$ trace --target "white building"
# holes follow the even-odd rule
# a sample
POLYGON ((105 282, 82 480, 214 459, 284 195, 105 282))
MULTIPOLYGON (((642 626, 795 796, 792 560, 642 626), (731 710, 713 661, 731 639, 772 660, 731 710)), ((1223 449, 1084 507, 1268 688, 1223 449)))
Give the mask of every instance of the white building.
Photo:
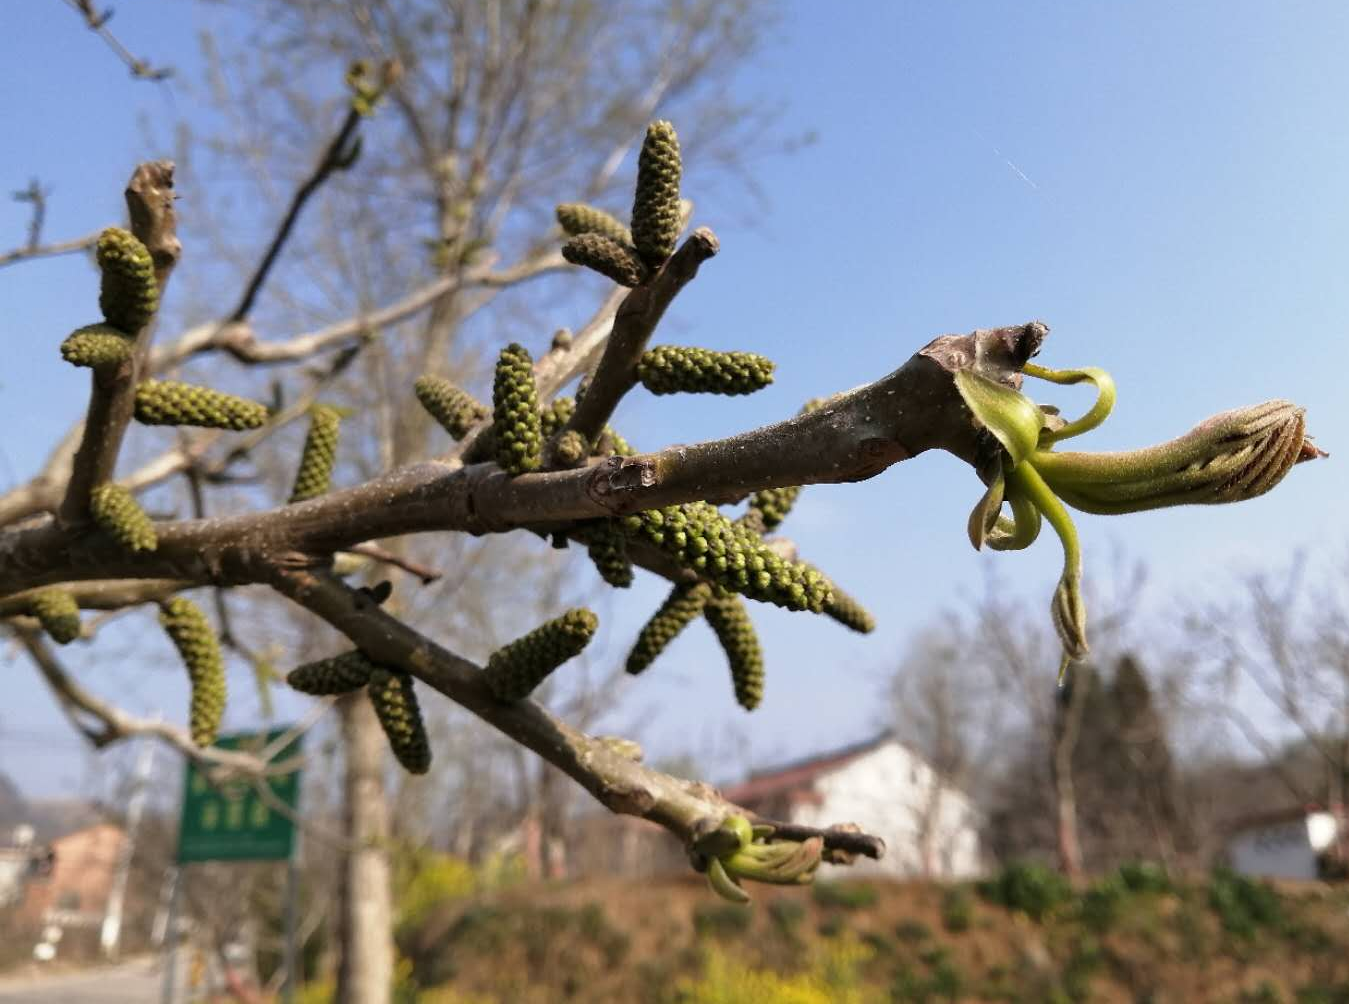
POLYGON ((1227 843, 1228 858, 1233 870, 1250 876, 1293 879, 1318 879, 1330 872, 1330 862, 1338 858, 1337 845, 1345 818, 1344 812, 1299 807, 1250 817, 1233 823, 1227 843))
POLYGON ((848 872, 868 871, 903 877, 970 878, 983 873, 978 831, 979 817, 970 798, 962 792, 941 782, 934 770, 918 753, 886 734, 866 742, 754 774, 745 783, 723 790, 728 800, 767 818, 815 827, 857 822, 865 832, 884 838, 888 851, 879 863, 860 858, 848 872))

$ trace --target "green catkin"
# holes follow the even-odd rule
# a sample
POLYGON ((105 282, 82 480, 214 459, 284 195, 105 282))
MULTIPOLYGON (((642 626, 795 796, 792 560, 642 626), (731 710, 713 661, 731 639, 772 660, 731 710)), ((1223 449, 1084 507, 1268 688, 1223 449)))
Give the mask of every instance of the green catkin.
POLYGON ((376 666, 371 673, 367 693, 396 758, 410 774, 425 774, 430 769, 431 753, 423 719, 415 693, 412 677, 407 673, 376 666))
POLYGON ((579 654, 589 642, 598 626, 598 620, 594 612, 579 607, 544 624, 493 653, 489 659, 484 675, 487 686, 498 699, 505 702, 514 702, 528 697, 548 675, 565 662, 579 654))
POLYGON ((677 584, 655 613, 642 628, 626 662, 626 672, 636 675, 646 669, 690 622, 700 615, 712 591, 712 587, 704 582, 677 584))
POLYGON ((341 412, 336 408, 325 405, 315 405, 310 408, 310 424, 303 447, 302 456, 289 502, 293 503, 317 497, 329 492, 338 443, 341 412))
POLYGON ((626 287, 636 287, 647 277, 648 271, 642 259, 634 249, 604 236, 592 233, 579 235, 571 238, 562 246, 563 258, 571 263, 589 268, 626 287))
POLYGON ((110 534, 125 548, 132 551, 154 551, 157 546, 157 536, 152 522, 129 490, 113 483, 106 483, 93 488, 90 498, 90 511, 95 523, 110 534))
POLYGON ((361 651, 353 650, 331 658, 311 662, 295 668, 286 677, 288 684, 295 690, 314 696, 326 696, 344 694, 358 689, 368 683, 375 666, 361 651))
POLYGON ((136 387, 135 416, 138 422, 148 425, 192 426, 240 431, 261 427, 268 419, 268 409, 260 403, 212 389, 174 381, 147 380, 136 387))
POLYGON ((589 556, 603 580, 614 588, 628 588, 633 583, 633 567, 628 555, 627 539, 611 520, 602 520, 586 528, 582 539, 587 544, 589 556))
POLYGON ((761 490, 753 495, 748 507, 756 512, 766 533, 776 529, 788 515, 801 492, 800 485, 761 490))
POLYGON ((513 342, 503 350, 496 364, 493 395, 494 413, 493 431, 496 443, 496 461, 508 474, 515 476, 539 468, 542 440, 541 423, 531 357, 527 350, 513 342))
POLYGON ((831 584, 831 596, 824 609, 825 614, 842 625, 858 633, 869 634, 876 628, 875 617, 856 599, 836 586, 831 584))
POLYGON ((585 459, 589 452, 589 443, 581 433, 575 430, 569 430, 560 437, 556 446, 556 457, 561 464, 567 467, 576 467, 585 459))
POLYGON ((423 407, 456 441, 462 439, 472 427, 488 418, 490 414, 489 409, 466 392, 447 379, 427 374, 417 379, 414 392, 423 407))
POLYGON ((112 325, 106 324, 95 324, 82 327, 71 333, 63 342, 60 349, 63 359, 72 365, 98 369, 114 367, 130 359, 134 348, 134 339, 112 325))
POLYGON ((649 267, 658 267, 673 254, 681 226, 680 196, 681 160, 678 138, 672 124, 664 120, 654 122, 648 127, 638 162, 636 189, 631 221, 634 247, 649 267))
POLYGON ((564 203, 556 206, 556 218, 565 233, 571 236, 593 233, 606 237, 622 245, 632 245, 632 236, 629 230, 617 219, 602 209, 582 203, 564 203))
POLYGON ((772 383, 774 363, 761 355, 745 352, 724 352, 692 347, 664 345, 655 347, 642 354, 637 367, 638 378, 647 390, 658 395, 678 393, 710 393, 728 395, 740 395, 752 393, 772 383))
POLYGON ((132 233, 119 228, 108 228, 101 233, 97 241, 96 256, 101 273, 100 307, 108 324, 134 337, 153 317, 158 307, 158 293, 152 255, 132 233))
POLYGON ((610 426, 606 424, 592 452, 593 456, 603 456, 614 455, 627 456, 634 455, 636 451, 619 433, 610 426))
POLYGON ((544 438, 550 438, 563 428, 575 412, 575 400, 570 397, 560 397, 554 399, 547 408, 543 409, 540 416, 541 428, 541 433, 544 438))
POLYGON ((741 600, 735 596, 712 596, 704 606, 703 613, 716 635, 727 657, 737 702, 747 710, 754 710, 761 701, 764 689, 765 671, 762 650, 750 617, 741 600))
POLYGON ((731 592, 794 610, 822 611, 830 595, 830 583, 818 570, 799 562, 787 561, 768 547, 751 527, 731 521, 706 501, 644 511, 621 518, 619 522, 627 534, 657 546, 679 564, 731 592))
POLYGON ((190 710, 190 731, 194 743, 204 748, 215 740, 226 703, 226 684, 223 658, 217 636, 205 614, 191 601, 178 597, 165 603, 159 619, 176 647, 187 669, 191 687, 190 710))
POLYGON ((38 618, 47 634, 58 644, 65 645, 80 637, 81 631, 80 611, 77 602, 71 593, 58 589, 48 589, 34 595, 30 602, 31 613, 38 618))

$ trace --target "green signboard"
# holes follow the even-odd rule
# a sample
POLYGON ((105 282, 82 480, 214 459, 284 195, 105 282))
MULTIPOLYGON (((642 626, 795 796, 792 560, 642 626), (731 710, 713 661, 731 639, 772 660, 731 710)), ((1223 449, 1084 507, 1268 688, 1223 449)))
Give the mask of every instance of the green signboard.
MULTIPOLYGON (((291 817, 299 805, 300 771, 269 777, 259 782, 235 781, 215 786, 196 764, 189 762, 186 770, 177 860, 181 863, 208 861, 285 860, 291 856, 294 840, 294 826, 291 817), (266 800, 255 788, 254 784, 267 784, 273 797, 266 800), (275 803, 285 804, 289 815, 276 810, 275 803)), ((286 733, 288 729, 279 729, 264 733, 240 733, 218 737, 215 748, 258 751, 286 733)), ((298 755, 300 742, 298 738, 273 760, 278 763, 298 755)))

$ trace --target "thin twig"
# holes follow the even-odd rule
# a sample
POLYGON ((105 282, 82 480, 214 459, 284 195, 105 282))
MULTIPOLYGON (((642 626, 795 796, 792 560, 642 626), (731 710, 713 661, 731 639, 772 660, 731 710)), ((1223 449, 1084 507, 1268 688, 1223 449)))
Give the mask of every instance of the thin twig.
POLYGON ((252 307, 281 250, 289 238, 306 202, 333 173, 349 166, 358 127, 363 116, 353 108, 349 108, 339 129, 327 146, 314 169, 296 191, 287 212, 267 250, 248 283, 235 310, 228 317, 226 324, 238 324, 244 321, 252 307))
POLYGON ((418 578, 425 585, 432 583, 441 578, 443 573, 435 569, 400 555, 371 542, 366 542, 351 547, 345 552, 365 556, 379 562, 399 568, 418 578))
POLYGON ((110 8, 101 12, 96 10, 91 0, 66 0, 67 4, 84 18, 86 25, 99 36, 130 70, 133 77, 157 82, 166 80, 173 75, 174 69, 167 67, 154 67, 148 62, 135 56, 107 29, 106 24, 114 12, 110 8))
POLYGON ((80 238, 44 245, 29 245, 11 250, 0 254, 0 268, 28 260, 62 255, 77 252, 84 252, 94 248, 99 234, 93 233, 80 238))

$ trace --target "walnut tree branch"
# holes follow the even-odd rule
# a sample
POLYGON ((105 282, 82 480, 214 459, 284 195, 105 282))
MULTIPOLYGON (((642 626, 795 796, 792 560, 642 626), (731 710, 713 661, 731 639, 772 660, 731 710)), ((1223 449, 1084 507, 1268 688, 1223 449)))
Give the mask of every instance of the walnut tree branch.
POLYGON ((954 386, 953 371, 977 365, 1011 382, 1048 332, 1043 324, 1033 323, 935 339, 896 371, 871 384, 830 399, 823 408, 739 436, 632 457, 613 457, 584 468, 509 477, 494 464, 457 465, 437 462, 415 463, 354 487, 272 511, 157 524, 158 548, 151 553, 126 551, 104 534, 89 534, 50 524, 0 535, 0 595, 58 581, 134 577, 180 578, 203 584, 242 584, 265 581, 273 564, 297 568, 324 566, 332 553, 368 540, 441 530, 486 533, 616 515, 678 503, 740 496, 763 488, 862 480, 928 449, 943 449, 973 464, 979 428, 954 386))
MULTIPOLYGON (((377 663, 400 667, 562 770, 609 810, 655 821, 686 844, 739 809, 705 783, 676 779, 618 754, 611 746, 558 721, 533 700, 508 703, 497 700, 483 682, 481 669, 403 624, 360 593, 329 574, 278 568, 270 581, 277 590, 334 626, 377 663)), ((849 848, 878 857, 884 846, 879 840, 869 844, 850 835, 849 848)))
MULTIPOLYGON (((144 371, 154 319, 136 334, 135 348, 130 358, 110 373, 95 369, 91 377, 91 395, 81 441, 73 463, 70 480, 58 514, 61 522, 73 526, 87 521, 91 489, 112 479, 124 434, 134 412, 135 386, 144 371)), ((174 164, 170 161, 153 161, 138 165, 125 192, 133 233, 152 255, 157 288, 162 302, 164 288, 182 250, 176 234, 173 182, 174 164)))

